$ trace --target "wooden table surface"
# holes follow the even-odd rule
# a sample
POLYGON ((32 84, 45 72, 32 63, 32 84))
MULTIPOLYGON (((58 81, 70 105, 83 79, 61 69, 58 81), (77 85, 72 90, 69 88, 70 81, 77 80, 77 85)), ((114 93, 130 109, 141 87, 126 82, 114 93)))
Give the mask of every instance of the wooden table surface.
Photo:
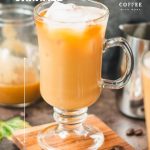
MULTIPOLYGON (((137 120, 128 118, 121 114, 118 109, 117 106, 117 100, 116 91, 104 90, 101 96, 97 102, 92 106, 89 109, 89 113, 95 114, 99 117, 110 127, 119 135, 135 148, 135 150, 147 150, 146 133, 145 126, 145 122, 141 120, 137 120), (126 130, 132 127, 137 128, 141 128, 145 131, 143 136, 135 137, 136 136, 130 137, 126 136, 126 130)), ((52 107, 47 104, 43 101, 40 101, 35 104, 31 106, 26 109, 26 120, 30 122, 31 125, 38 125, 46 123, 53 121, 52 115, 53 111, 52 107)), ((11 117, 15 116, 23 112, 23 109, 9 108, 0 107, 0 119, 7 119, 11 117)), ((17 150, 17 148, 12 142, 5 139, 0 143, 0 150, 17 150)))

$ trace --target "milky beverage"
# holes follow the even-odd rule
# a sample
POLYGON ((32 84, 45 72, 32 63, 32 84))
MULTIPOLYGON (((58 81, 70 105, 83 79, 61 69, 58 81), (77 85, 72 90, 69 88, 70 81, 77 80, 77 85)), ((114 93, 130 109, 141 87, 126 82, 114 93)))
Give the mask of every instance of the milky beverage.
POLYGON ((149 150, 150 148, 150 53, 146 53, 146 54, 143 60, 142 74, 143 80, 144 95, 144 99, 145 111, 146 121, 148 140, 149 150))
POLYGON ((41 93, 44 99, 51 105, 62 109, 69 110, 73 110, 78 109, 89 106, 96 101, 100 94, 101 90, 97 83, 101 80, 101 69, 103 45, 107 19, 103 17, 106 12, 98 8, 83 6, 78 6, 74 4, 63 4, 58 2, 54 2, 51 7, 40 14, 45 19, 41 21, 37 19, 36 23, 38 34, 39 45, 40 53, 40 79, 41 93))

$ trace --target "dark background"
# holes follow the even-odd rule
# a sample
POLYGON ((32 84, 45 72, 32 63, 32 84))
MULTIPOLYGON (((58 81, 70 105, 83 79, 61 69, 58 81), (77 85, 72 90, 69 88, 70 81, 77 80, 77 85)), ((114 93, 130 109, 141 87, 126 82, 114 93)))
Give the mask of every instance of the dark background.
MULTIPOLYGON (((147 22, 150 21, 150 0, 96 0, 104 4, 108 7, 110 11, 110 15, 108 23, 108 26, 106 34, 106 38, 111 38, 115 37, 120 36, 122 35, 118 27, 120 24, 127 23, 147 22), (120 2, 142 2, 142 7, 140 11, 125 10, 121 10, 120 6, 119 5, 120 2)), ((113 79, 118 78, 120 70, 121 54, 122 56, 120 49, 118 48, 116 48, 111 51, 105 53, 103 59, 103 77, 113 79)), ((23 4, 23 3, 35 6, 38 2, 16 2, 16 0, 0 0, 1 3, 19 3, 23 4)))

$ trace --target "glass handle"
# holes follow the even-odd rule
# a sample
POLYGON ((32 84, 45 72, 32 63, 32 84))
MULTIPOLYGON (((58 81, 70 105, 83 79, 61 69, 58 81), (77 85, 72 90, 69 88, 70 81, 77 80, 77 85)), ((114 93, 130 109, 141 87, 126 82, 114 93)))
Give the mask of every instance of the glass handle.
POLYGON ((119 38, 114 38, 106 40, 104 46, 104 52, 110 48, 113 47, 121 47, 121 48, 125 54, 126 56, 127 65, 126 70, 123 76, 115 80, 103 79, 100 81, 100 86, 104 88, 115 89, 119 89, 125 86, 129 79, 130 79, 132 72, 134 64, 134 60, 132 51, 127 41, 125 41, 127 40, 121 37, 117 37, 119 38))

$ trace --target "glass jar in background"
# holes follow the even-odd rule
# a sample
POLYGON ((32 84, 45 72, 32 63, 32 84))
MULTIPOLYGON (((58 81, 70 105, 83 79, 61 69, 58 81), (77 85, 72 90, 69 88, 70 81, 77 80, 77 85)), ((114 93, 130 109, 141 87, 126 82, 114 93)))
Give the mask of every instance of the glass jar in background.
POLYGON ((10 5, 2 5, 0 11, 0 105, 12 106, 16 106, 21 107, 25 105, 28 105, 36 101, 40 97, 39 82, 38 56, 37 40, 35 31, 34 27, 33 14, 33 7, 28 5, 12 4, 10 5))

